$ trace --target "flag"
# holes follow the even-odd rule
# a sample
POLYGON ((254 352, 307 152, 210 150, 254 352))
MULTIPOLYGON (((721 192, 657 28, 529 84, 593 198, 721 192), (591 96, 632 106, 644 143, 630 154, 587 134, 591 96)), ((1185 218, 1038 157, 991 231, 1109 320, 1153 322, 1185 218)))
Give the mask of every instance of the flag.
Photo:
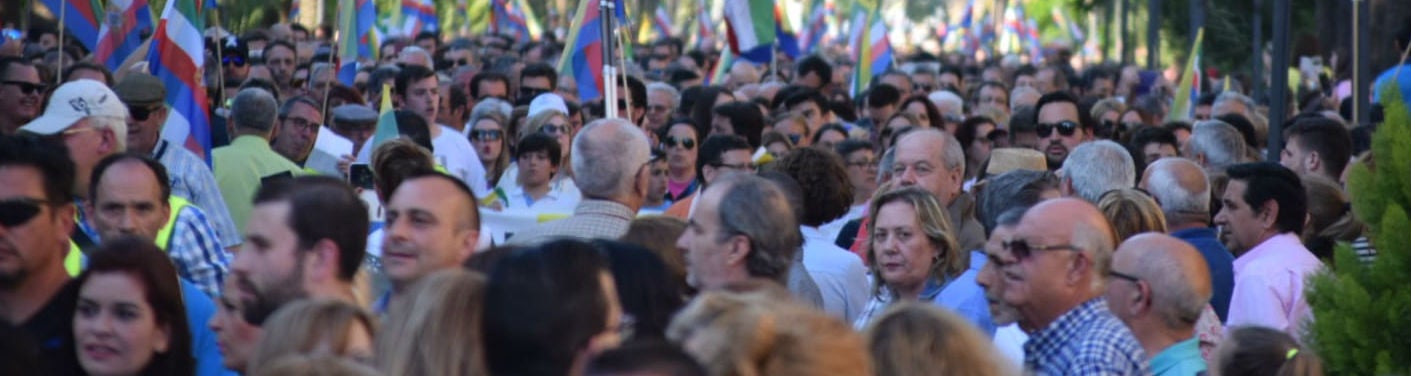
POLYGON ((402 34, 408 36, 413 36, 423 31, 436 30, 438 23, 438 19, 434 5, 430 0, 401 0, 401 16, 403 17, 402 34))
POLYGON ((492 0, 492 7, 490 27, 490 32, 494 34, 498 34, 510 36, 518 43, 530 42, 531 38, 529 27, 523 13, 518 7, 518 3, 510 0, 492 0))
MULTIPOLYGON (((572 26, 558 65, 558 70, 561 76, 571 77, 578 82, 579 101, 586 102, 602 98, 604 80, 602 73, 604 63, 611 60, 604 58, 602 33, 603 24, 600 16, 601 10, 598 0, 582 0, 572 21, 572 26)), ((616 0, 618 13, 622 13, 622 0, 616 0)))
POLYGON ((891 66, 893 58, 887 28, 874 5, 860 7, 854 18, 854 38, 850 41, 853 48, 853 59, 858 63, 854 73, 852 95, 856 96, 869 86, 873 77, 884 72, 891 66))
POLYGON ((542 26, 532 8, 525 0, 513 0, 516 4, 521 16, 524 20, 529 33, 530 38, 533 40, 537 40, 542 36, 543 30, 542 26))
POLYGON ((381 89, 381 101, 379 111, 379 117, 370 146, 364 146, 370 150, 374 150, 383 143, 398 138, 400 135, 399 128, 396 119, 391 97, 391 88, 390 84, 384 83, 381 89))
POLYGON ((733 65, 735 56, 729 49, 724 49, 721 53, 710 75, 705 80, 704 85, 717 85, 722 82, 728 71, 731 65, 733 65))
POLYGON ((339 81, 348 86, 353 86, 357 72, 359 61, 376 61, 377 48, 379 44, 373 32, 376 19, 375 6, 373 0, 346 0, 339 3, 339 14, 338 19, 340 23, 338 56, 340 60, 338 76, 339 81))
POLYGON ((111 71, 116 71, 125 59, 140 47, 143 40, 141 36, 152 33, 153 23, 150 8, 146 0, 112 0, 105 14, 105 21, 102 25, 98 34, 97 49, 93 51, 95 61, 103 64, 111 71))
POLYGON ((101 21, 99 17, 99 10, 103 9, 99 2, 94 0, 41 0, 55 16, 61 18, 63 25, 69 31, 66 35, 80 41, 84 48, 90 51, 96 50, 101 21))
POLYGON ((773 46, 776 40, 776 24, 773 9, 773 2, 769 0, 726 0, 724 7, 724 16, 727 26, 727 36, 732 52, 745 59, 757 63, 768 64, 772 58, 773 52, 773 46))
POLYGON ((1082 44, 1085 38, 1085 35, 1075 22, 1071 22, 1068 18, 1065 12, 1058 7, 1054 7, 1051 11, 1053 20, 1059 27, 1064 29, 1067 31, 1069 38, 1074 45, 1082 44))
POLYGON ((715 26, 705 2, 707 0, 702 0, 699 5, 696 17, 697 25, 697 31, 696 48, 702 47, 706 40, 713 40, 715 36, 715 26))
POLYGON ((292 22, 296 22, 301 13, 300 9, 301 1, 299 0, 291 0, 291 8, 288 15, 288 19, 292 22))
POLYGON ((775 26, 775 30, 777 37, 777 41, 780 51, 791 58, 797 58, 800 54, 799 39, 795 31, 784 14, 779 4, 776 4, 774 8, 775 26))
POLYGON ((164 83, 167 91, 166 102, 172 111, 163 130, 163 139, 182 145, 210 163, 211 137, 208 104, 201 69, 205 64, 204 43, 201 32, 204 28, 206 2, 199 0, 169 0, 165 5, 160 21, 151 39, 147 60, 150 72, 164 83))
POLYGON ((675 27, 671 19, 668 11, 663 3, 658 3, 652 22, 655 28, 662 37, 669 37, 673 35, 675 27))
POLYGON ((1201 52, 1204 28, 1202 26, 1198 31, 1186 66, 1182 74, 1180 84, 1175 97, 1175 102, 1172 106, 1167 119, 1168 121, 1181 120, 1190 120, 1193 116, 1194 105, 1200 93, 1199 63, 1201 52))
POLYGON ((804 53, 811 53, 821 45, 828 30, 828 26, 827 22, 828 14, 832 12, 832 4, 821 0, 815 0, 813 7, 805 23, 804 29, 800 33, 799 39, 801 43, 800 47, 800 51, 804 53))

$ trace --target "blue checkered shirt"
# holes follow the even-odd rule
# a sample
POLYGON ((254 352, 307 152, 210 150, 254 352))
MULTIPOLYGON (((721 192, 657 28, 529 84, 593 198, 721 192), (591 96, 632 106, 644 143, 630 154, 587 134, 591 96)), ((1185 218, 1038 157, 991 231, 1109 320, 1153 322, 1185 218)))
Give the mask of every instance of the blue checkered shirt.
POLYGON ((1038 375, 1146 375, 1150 373, 1143 349, 1128 328, 1110 312, 1104 298, 1094 298, 1065 313, 1045 328, 1031 334, 1029 341, 1024 344, 1026 370, 1038 375))
POLYGON ((200 157, 177 145, 161 140, 154 149, 153 155, 168 171, 172 195, 182 197, 202 209, 218 237, 220 246, 227 248, 235 247, 242 243, 242 236, 231 216, 211 169, 200 157))
POLYGON ((194 284, 203 292, 212 297, 219 296, 221 286, 228 271, 229 255, 219 243, 216 234, 204 212, 199 207, 187 206, 179 212, 167 247, 168 255, 176 265, 179 276, 194 284))

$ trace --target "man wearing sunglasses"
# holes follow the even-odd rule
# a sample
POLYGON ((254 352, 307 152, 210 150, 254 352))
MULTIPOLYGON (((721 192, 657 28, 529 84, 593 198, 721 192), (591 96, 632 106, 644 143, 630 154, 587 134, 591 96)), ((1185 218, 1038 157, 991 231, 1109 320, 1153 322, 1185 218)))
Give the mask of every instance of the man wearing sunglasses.
POLYGON ((0 108, 6 109, 0 112, 0 134, 14 134, 19 127, 38 117, 46 86, 40 79, 38 71, 35 66, 18 57, 2 57, 0 61, 0 108))
POLYGON ((1206 361, 1201 357, 1200 340, 1195 334, 1195 327, 1212 293, 1210 274, 1200 253, 1187 243, 1177 238, 1157 233, 1138 234, 1122 243, 1113 256, 1112 267, 1105 297, 1112 313, 1130 329, 1150 357, 1150 367, 1154 375, 1192 375, 1206 371, 1206 361))
MULTIPOLYGON (((1025 346, 1025 369, 1038 374, 1148 374, 1146 355, 1134 336, 1110 311, 1104 295, 1115 241, 1112 228, 1095 206, 1079 199, 1061 198, 1041 202, 1025 213, 1010 238, 1001 243, 1009 257, 997 265, 1006 286, 1001 293, 1002 300, 1019 311, 1019 326, 1031 335, 1025 346)), ((976 280, 986 286, 991 280, 983 278, 976 280)))
POLYGON ((1058 91, 1041 96, 1035 107, 1035 130, 1039 140, 1039 150, 1045 153, 1051 170, 1061 167, 1071 151, 1080 144, 1093 140, 1091 122, 1079 109, 1077 99, 1065 91, 1058 91))

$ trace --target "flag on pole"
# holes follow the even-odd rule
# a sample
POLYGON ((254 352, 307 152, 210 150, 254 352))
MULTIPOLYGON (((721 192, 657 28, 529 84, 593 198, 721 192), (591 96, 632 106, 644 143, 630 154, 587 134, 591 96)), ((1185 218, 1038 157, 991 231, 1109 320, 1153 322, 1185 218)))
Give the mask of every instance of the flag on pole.
POLYGON ((518 3, 510 0, 492 0, 492 7, 490 27, 490 32, 494 34, 506 35, 512 38, 518 43, 523 43, 531 40, 529 26, 522 11, 518 7, 518 3))
POLYGON ((413 36, 423 31, 436 30, 438 23, 438 19, 434 5, 431 0, 401 0, 401 15, 403 18, 402 31, 403 35, 409 36, 413 36))
POLYGON ((832 3, 828 3, 822 0, 814 0, 813 6, 805 23, 804 29, 800 33, 800 51, 804 53, 811 53, 821 45, 828 30, 827 17, 832 11, 832 3))
POLYGON ((62 26, 68 29, 67 35, 79 41, 87 50, 92 51, 96 50, 101 21, 99 15, 102 8, 99 2, 91 0, 41 0, 50 10, 57 17, 62 15, 62 26))
POLYGON ((291 7, 288 16, 289 22, 296 22, 301 13, 301 0, 291 0, 291 7))
POLYGON ((516 8, 519 12, 520 15, 525 21, 531 40, 538 40, 543 34, 543 28, 533 9, 526 0, 512 0, 516 4, 516 8))
POLYGON ((381 89, 381 98, 378 121, 374 131, 370 146, 363 146, 369 150, 375 150, 377 146, 388 141, 398 138, 400 134, 398 124, 396 120, 395 113, 392 103, 391 88, 390 84, 384 83, 381 89))
POLYGON ((675 27, 667 10, 664 3, 658 3, 658 6, 655 11, 653 16, 652 23, 659 34, 664 37, 669 37, 673 35, 675 27))
POLYGON ((714 40, 715 34, 715 27, 705 0, 700 1, 696 16, 697 25, 696 30, 696 48, 702 47, 707 40, 714 40))
POLYGON ((151 73, 163 82, 167 90, 166 102, 172 110, 162 134, 163 139, 182 145, 210 163, 211 133, 206 93, 200 67, 205 65, 204 43, 201 32, 204 28, 206 2, 199 0, 169 0, 166 4, 152 39, 146 60, 151 73))
POLYGON ((779 50, 791 58, 797 58, 800 54, 799 39, 797 33, 791 25, 784 13, 780 3, 776 3, 774 8, 775 28, 779 50))
POLYGON ((376 18, 374 0, 347 0, 340 2, 338 21, 340 25, 338 54, 340 61, 338 76, 339 81, 348 86, 353 86, 357 72, 359 60, 376 61, 377 48, 379 44, 373 31, 376 18))
POLYGON ((142 35, 152 33, 153 23, 150 9, 147 0, 112 0, 107 9, 105 21, 99 30, 97 48, 94 52, 95 61, 102 63, 110 70, 114 71, 118 69, 122 62, 126 58, 139 48, 142 42, 142 35))
POLYGON ((1204 30, 1202 26, 1198 31, 1187 63, 1181 77, 1179 87, 1175 96, 1175 101, 1168 115, 1167 121, 1188 120, 1193 117, 1194 106, 1200 93, 1201 78, 1199 66, 1204 30))
POLYGON ((773 53, 773 46, 776 40, 776 25, 773 2, 769 0, 726 0, 724 7, 724 16, 727 26, 727 36, 732 52, 745 59, 756 63, 767 64, 771 61, 773 53))
POLYGON ((712 72, 705 80, 704 85, 717 85, 722 82, 727 73, 734 62, 736 56, 728 49, 722 50, 712 72))
POLYGON ((853 24, 854 33, 850 44, 853 48, 853 57, 857 64, 854 74, 851 95, 856 96, 870 86, 872 77, 885 72, 892 65, 892 53, 887 28, 880 16, 877 5, 875 1, 858 1, 859 7, 854 17, 853 24))
MULTIPOLYGON (((558 70, 560 75, 570 77, 578 82, 579 101, 586 102, 601 98, 603 91, 603 64, 611 59, 603 57, 603 43, 612 43, 602 40, 603 23, 600 16, 601 10, 598 0, 582 0, 573 19, 569 35, 565 44, 565 50, 559 59, 558 70)), ((622 0, 615 0, 618 13, 622 13, 622 0)))

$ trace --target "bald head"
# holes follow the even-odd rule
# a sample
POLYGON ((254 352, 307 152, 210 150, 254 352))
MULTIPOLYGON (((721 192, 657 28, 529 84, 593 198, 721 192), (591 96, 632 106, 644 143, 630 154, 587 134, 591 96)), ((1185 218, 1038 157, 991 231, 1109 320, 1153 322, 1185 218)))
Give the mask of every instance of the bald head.
MULTIPOLYGON (((1193 328, 1212 294, 1212 285, 1208 268, 1201 254, 1187 242, 1165 234, 1145 233, 1133 237, 1122 243, 1115 254, 1113 264, 1114 270, 1138 277, 1150 284, 1151 294, 1151 310, 1148 314, 1155 316, 1151 323, 1159 323, 1168 329, 1187 330, 1193 328)), ((1130 325, 1143 321, 1118 314, 1130 325)))
POLYGON ((1163 158, 1148 166, 1144 173, 1139 186, 1149 192, 1159 204, 1168 222, 1173 226, 1186 224, 1192 221, 1207 222, 1209 217, 1210 185, 1207 175, 1200 165, 1188 159, 1180 158, 1163 158))
POLYGON ((1111 265, 1111 258, 1116 242, 1115 232, 1098 208, 1086 201, 1074 198, 1060 198, 1041 202, 1029 210, 1024 216, 1017 231, 1027 237, 1031 234, 1040 234, 1045 235, 1037 239, 1030 238, 1031 245, 1037 243, 1050 244, 1069 244, 1089 257, 1092 261, 1091 276, 1094 281, 1093 287, 1097 291, 1101 291, 1102 283, 1111 265))

